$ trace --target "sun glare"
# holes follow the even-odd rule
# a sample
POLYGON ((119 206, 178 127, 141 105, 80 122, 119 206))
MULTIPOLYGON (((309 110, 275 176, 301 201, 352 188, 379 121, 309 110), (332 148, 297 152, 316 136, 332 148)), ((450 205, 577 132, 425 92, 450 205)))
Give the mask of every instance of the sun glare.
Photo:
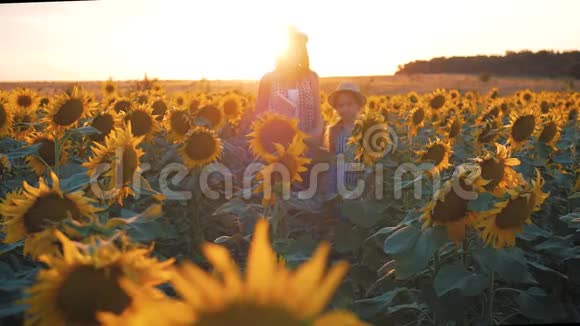
POLYGON ((522 1, 496 2, 507 8, 498 12, 494 4, 471 10, 472 3, 453 4, 421 3, 422 10, 412 10, 413 3, 363 0, 355 5, 345 1, 274 0, 270 1, 253 0, 235 1, 230 0, 194 1, 150 0, 102 0, 93 1, 3 5, 0 9, 0 32, 5 50, 0 55, 0 80, 103 80, 111 77, 118 80, 141 78, 144 73, 163 79, 257 79, 274 68, 277 57, 285 53, 288 24, 295 26, 309 36, 308 49, 312 68, 321 76, 382 75, 395 73, 399 64, 441 56, 487 54, 502 54, 507 50, 538 50, 543 49, 566 50, 574 47, 580 25, 576 24, 572 6, 524 6, 522 1), (556 22, 537 19, 543 16, 559 17, 556 22), (523 11, 517 18, 507 13, 523 11), (413 11, 412 20, 405 13, 413 11), (437 10, 437 18, 431 14, 437 10))

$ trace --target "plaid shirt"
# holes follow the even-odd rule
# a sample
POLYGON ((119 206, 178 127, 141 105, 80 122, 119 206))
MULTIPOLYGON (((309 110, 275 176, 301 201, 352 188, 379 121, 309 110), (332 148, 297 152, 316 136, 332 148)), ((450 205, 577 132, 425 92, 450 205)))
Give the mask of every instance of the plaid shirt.
POLYGON ((311 131, 316 125, 316 119, 322 119, 319 112, 320 98, 318 80, 318 75, 311 71, 305 78, 297 82, 293 88, 284 87, 275 73, 269 73, 264 76, 260 82, 257 102, 256 103, 256 109, 254 115, 254 119, 258 117, 261 113, 267 111, 279 113, 286 116, 298 118, 300 130, 307 132, 311 131), (289 89, 298 89, 298 104, 296 110, 287 110, 288 104, 280 105, 276 105, 289 98, 289 89))
MULTIPOLYGON (((328 127, 325 136, 325 144, 330 153, 337 156, 343 154, 344 156, 344 163, 359 163, 355 160, 354 147, 352 144, 348 144, 348 139, 350 138, 352 130, 346 129, 340 120, 338 122, 328 127)), ((346 166, 338 163, 338 158, 331 163, 328 180, 328 189, 330 193, 338 193, 338 180, 342 177, 347 190, 354 190, 360 175, 360 172, 356 171, 346 171, 346 166)))

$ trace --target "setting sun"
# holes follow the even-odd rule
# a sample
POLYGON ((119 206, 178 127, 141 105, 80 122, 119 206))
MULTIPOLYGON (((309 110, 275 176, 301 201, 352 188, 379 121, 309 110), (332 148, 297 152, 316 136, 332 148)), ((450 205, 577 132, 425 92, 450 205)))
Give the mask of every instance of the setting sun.
POLYGON ((580 10, 580 2, 559 0, 557 6, 547 2, 512 1, 491 1, 485 5, 455 1, 421 2, 421 10, 412 2, 390 2, 367 0, 358 2, 336 1, 225 1, 100 0, 96 1, 9 4, 0 6, 0 32, 5 50, 0 55, 0 80, 74 80, 131 79, 142 77, 144 73, 164 79, 257 79, 265 72, 273 68, 276 56, 284 47, 285 27, 294 25, 309 36, 308 48, 313 69, 321 76, 374 75, 394 74, 398 65, 414 60, 441 56, 487 54, 503 54, 506 50, 539 49, 569 50, 576 46, 580 28, 575 16, 580 10))

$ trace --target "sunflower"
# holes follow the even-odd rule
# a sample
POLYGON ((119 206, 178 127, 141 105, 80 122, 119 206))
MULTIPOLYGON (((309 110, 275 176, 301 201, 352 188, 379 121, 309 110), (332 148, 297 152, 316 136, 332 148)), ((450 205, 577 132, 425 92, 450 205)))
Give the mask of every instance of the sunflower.
POLYGON ((80 246, 56 230, 55 234, 63 248, 63 255, 59 256, 44 255, 39 258, 47 267, 39 271, 35 284, 26 291, 28 295, 22 302, 29 305, 25 315, 25 325, 98 325, 97 313, 102 312, 120 314, 131 305, 132 299, 121 287, 119 281, 123 278, 139 287, 140 291, 147 293, 156 293, 153 287, 168 280, 171 274, 169 267, 174 263, 172 259, 161 262, 149 256, 153 248, 141 248, 125 244, 120 248, 110 241, 87 246, 80 246))
POLYGON ((321 90, 320 93, 320 102, 321 104, 328 103, 328 95, 325 91, 321 90))
MULTIPOLYGON (((306 165, 312 160, 301 155, 307 150, 304 144, 298 137, 286 148, 280 144, 274 144, 278 152, 276 156, 267 160, 267 165, 260 171, 256 177, 257 180, 263 180, 271 184, 262 184, 256 188, 255 192, 263 192, 266 186, 271 189, 272 184, 278 183, 286 189, 290 189, 290 185, 294 182, 304 182, 300 173, 307 171, 306 165), (287 178, 282 177, 278 174, 285 175, 287 171, 287 178), (279 178, 272 180, 273 176, 279 178), (273 172, 279 172, 277 175, 273 172)), ((269 191, 264 192, 264 204, 271 204, 276 196, 269 191)))
POLYGON ((150 88, 150 93, 155 96, 164 96, 165 94, 165 90, 161 84, 158 80, 154 80, 150 88))
POLYGON ((447 121, 442 131, 442 134, 445 134, 446 138, 450 140, 450 142, 454 142, 461 132, 462 128, 463 122, 460 115, 453 115, 445 120, 447 120, 447 121))
POLYGON ((157 97, 156 99, 152 101, 151 107, 153 108, 152 114, 156 116, 156 119, 160 122, 162 121, 169 108, 167 101, 162 97, 157 97))
MULTIPOLYGON (((441 124, 441 118, 443 114, 443 112, 437 111, 431 111, 430 120, 430 121, 433 126, 438 126, 436 125, 441 124)), ((442 109, 441 111, 443 111, 442 109)))
POLYGON ((476 214, 468 209, 469 198, 463 194, 476 191, 477 185, 472 183, 472 176, 475 176, 477 172, 465 170, 464 171, 445 182, 441 188, 436 191, 431 201, 425 206, 421 217, 424 221, 423 228, 424 229, 433 225, 441 225, 446 227, 448 238, 455 242, 459 242, 465 239, 465 233, 466 227, 471 226, 475 223, 476 214))
POLYGON ((119 116, 116 111, 111 109, 107 109, 93 115, 92 120, 86 124, 92 126, 100 132, 99 134, 93 134, 89 136, 92 141, 99 142, 103 142, 110 133, 114 128, 119 126, 120 120, 119 116))
MULTIPOLYGON (((449 120, 455 116, 456 112, 455 108, 450 108, 441 113, 440 118, 438 121, 438 125, 437 123, 436 128, 442 128, 446 127, 449 122, 449 120)), ((435 123, 434 126, 435 128, 435 123)))
POLYGON ((153 109, 152 107, 146 104, 136 104, 129 112, 125 112, 122 117, 122 120, 126 127, 129 123, 134 137, 143 137, 145 141, 150 141, 154 139, 155 135, 161 131, 161 124, 152 113, 153 109))
POLYGON ((203 252, 214 268, 219 277, 215 277, 193 264, 187 263, 175 268, 174 275, 170 281, 182 299, 177 300, 169 298, 157 299, 146 295, 133 283, 122 281, 122 287, 129 292, 133 300, 132 308, 119 315, 111 313, 101 313, 98 318, 106 325, 141 325, 145 324, 166 325, 301 325, 329 326, 334 325, 366 325, 350 312, 340 311, 321 313, 348 270, 348 264, 343 261, 338 262, 326 272, 326 262, 331 246, 327 243, 320 244, 310 260, 295 270, 289 270, 282 264, 278 262, 276 254, 271 247, 268 232, 268 222, 264 219, 259 219, 255 228, 255 233, 249 249, 248 261, 244 278, 226 248, 215 244, 204 244, 203 252))
POLYGON ((373 95, 367 97, 367 105, 370 110, 373 110, 378 109, 378 100, 377 96, 373 95))
POLYGON ((8 93, 4 92, 5 91, 0 90, 0 137, 7 136, 11 135, 12 131, 13 115, 12 111, 13 111, 11 104, 9 100, 8 93))
POLYGON ((519 91, 518 98, 519 96, 519 100, 523 105, 532 103, 535 99, 535 93, 532 91, 528 89, 525 90, 520 92, 519 91))
POLYGON ((499 95, 499 89, 496 87, 494 87, 488 92, 487 97, 491 99, 496 99, 499 95))
POLYGON ((240 120, 243 113, 243 109, 241 105, 239 97, 234 94, 229 94, 222 99, 221 106, 224 114, 226 118, 231 125, 236 125, 240 120))
POLYGON ((193 113, 195 114, 199 109, 206 99, 204 98, 202 94, 189 94, 185 100, 185 104, 188 109, 193 113))
POLYGON ((275 144, 279 144, 286 148, 290 145, 297 136, 302 141, 306 138, 306 134, 298 129, 298 120, 294 118, 290 119, 282 115, 270 112, 266 112, 258 117, 258 119, 252 123, 251 131, 248 135, 250 138, 250 148, 256 157, 266 160, 274 158, 277 152, 275 144))
POLYGON ((522 146, 532 135, 537 128, 539 121, 538 116, 533 108, 528 108, 520 112, 512 112, 510 115, 510 124, 506 127, 509 131, 509 138, 508 142, 512 148, 512 149, 516 150, 522 146))
POLYGON ((418 130, 424 126, 425 116, 425 110, 421 107, 415 107, 415 108, 411 110, 409 116, 407 126, 408 124, 408 131, 409 137, 416 135, 418 130))
POLYGON ((189 110, 185 108, 175 108, 170 109, 164 119, 165 128, 169 133, 168 138, 170 141, 177 142, 181 141, 190 130, 193 127, 191 114, 189 110))
POLYGON ((5 171, 7 172, 11 171, 12 167, 11 163, 7 156, 4 154, 0 153, 0 179, 1 181, 3 174, 4 176, 5 171))
POLYGON ((102 83, 102 90, 103 98, 111 98, 116 96, 118 92, 118 88, 115 82, 114 83, 111 78, 106 81, 102 83))
POLYGON ((47 108, 50 103, 50 98, 45 96, 46 97, 42 97, 39 102, 39 106, 42 110, 43 109, 47 108))
POLYGON ((388 107, 382 106, 378 109, 378 112, 382 115, 385 122, 390 121, 391 119, 392 113, 389 109, 388 107))
POLYGON ((445 91, 446 90, 441 89, 437 89, 431 94, 426 97, 427 103, 428 105, 431 109, 436 111, 440 109, 445 107, 445 106, 449 101, 448 96, 445 91))
POLYGON ((546 114, 550 113, 552 106, 552 104, 546 100, 545 99, 541 101, 539 106, 542 114, 546 114))
POLYGON ((94 105, 88 103, 88 94, 83 90, 75 86, 70 93, 64 93, 53 100, 47 109, 47 114, 43 121, 48 124, 50 130, 54 131, 58 134, 62 133, 65 129, 74 127, 81 119, 89 116, 92 112, 94 105))
POLYGON ((151 93, 149 91, 145 90, 140 90, 142 91, 136 91, 131 93, 130 95, 134 102, 139 105, 144 105, 150 102, 151 93))
POLYGON ((215 161, 221 156, 222 150, 222 142, 221 140, 212 129, 197 126, 191 129, 184 137, 180 144, 179 151, 184 162, 191 169, 204 166, 215 161))
POLYGON ((321 104, 321 112, 324 120, 327 125, 331 125, 335 123, 335 122, 339 120, 339 116, 335 109, 328 103, 325 103, 321 104))
MULTIPOLYGON (((26 143, 30 146, 40 144, 37 153, 26 156, 25 159, 27 163, 35 172, 39 176, 43 175, 47 168, 54 168, 56 163, 55 150, 55 138, 53 134, 49 133, 38 133, 36 132, 29 135, 26 139, 26 143)), ((59 165, 64 165, 68 158, 68 151, 70 147, 70 140, 60 146, 59 161, 59 165)))
POLYGON ((567 119, 568 121, 572 121, 573 123, 577 123, 577 121, 580 117, 579 111, 577 107, 570 107, 568 110, 567 119))
POLYGON ((484 144, 490 144, 495 143, 501 131, 502 125, 496 120, 488 120, 483 123, 478 125, 475 131, 476 147, 476 152, 479 152, 484 144))
POLYGON ((28 88, 22 89, 23 88, 18 88, 12 92, 12 107, 17 111, 23 110, 25 111, 32 110, 34 113, 38 107, 39 103, 39 98, 37 93, 28 88))
POLYGON ((515 234, 523 231, 523 225, 531 223, 531 214, 539 209, 541 205, 549 195, 548 193, 542 193, 542 189, 544 182, 539 171, 536 168, 536 180, 533 180, 531 185, 526 185, 524 189, 510 191, 510 198, 504 201, 495 204, 493 209, 478 214, 478 220, 475 225, 481 229, 480 236, 487 244, 491 245, 495 248, 511 247, 515 245, 515 234))
POLYGON ((478 95, 477 95, 470 91, 469 91, 465 93, 465 94, 457 105, 457 106, 461 111, 462 113, 474 115, 477 108, 481 106, 482 104, 478 99, 478 95))
POLYGON ((459 100, 461 96, 460 92, 456 89, 453 89, 449 91, 449 97, 451 101, 455 101, 459 100))
POLYGON ((515 171, 513 167, 519 165, 520 161, 516 158, 511 157, 511 153, 506 146, 496 143, 495 145, 496 149, 495 153, 487 151, 480 157, 474 160, 479 177, 475 184, 480 186, 485 190, 497 196, 502 196, 511 189, 525 182, 520 174, 515 171))
POLYGON ((420 98, 418 94, 416 92, 412 91, 407 94, 407 98, 410 104, 413 105, 417 104, 418 103, 420 98))
POLYGON ((133 106, 131 101, 129 98, 125 97, 117 97, 112 104, 113 109, 118 113, 125 112, 129 112, 133 106))
POLYGON ((0 215, 4 217, 2 224, 3 231, 6 235, 4 243, 13 243, 24 239, 24 253, 36 257, 42 254, 56 252, 60 249, 54 242, 53 231, 58 223, 68 218, 81 222, 95 218, 97 210, 92 204, 93 200, 85 196, 82 191, 66 193, 60 189, 60 182, 57 176, 51 171, 52 186, 48 185, 44 179, 40 177, 38 189, 23 181, 23 190, 14 195, 9 201, 5 200, 0 206, 0 215))
POLYGON ((201 125, 212 129, 218 131, 222 128, 225 122, 225 116, 223 110, 219 106, 211 104, 203 106, 196 111, 194 115, 195 122, 201 125))
POLYGON ((12 111, 13 117, 13 125, 12 123, 13 137, 14 139, 24 141, 28 135, 36 130, 35 124, 39 121, 36 113, 36 109, 31 107, 27 109, 20 109, 12 111))
POLYGON ((186 106, 186 102, 187 96, 185 93, 180 92, 178 93, 174 93, 171 98, 171 103, 175 106, 181 108, 186 106))
POLYGON ((499 107, 502 113, 502 116, 509 116, 511 112, 513 104, 505 100, 504 100, 499 103, 499 107))
POLYGON ((135 176, 141 172, 140 159, 144 154, 143 150, 137 147, 142 141, 144 137, 133 137, 130 123, 126 129, 116 128, 105 138, 105 144, 94 143, 92 148, 93 156, 86 162, 81 164, 89 170, 87 172, 91 179, 99 175, 99 170, 101 164, 110 164, 110 169, 102 176, 108 179, 108 192, 106 195, 112 200, 116 199, 119 205, 123 205, 122 200, 130 195, 134 195, 132 188, 135 176))
POLYGON ((393 143, 388 131, 389 126, 385 123, 384 116, 379 112, 370 110, 361 114, 356 121, 352 132, 352 136, 348 139, 348 144, 353 144, 356 146, 355 151, 355 159, 362 162, 368 166, 372 166, 378 161, 386 155, 389 145, 393 143))
POLYGON ((489 120, 499 120, 501 111, 500 105, 497 104, 497 102, 493 102, 485 111, 483 111, 477 121, 477 122, 482 124, 489 120))
POLYGON ((443 141, 438 138, 434 141, 429 140, 429 144, 427 145, 425 149, 416 152, 419 156, 418 162, 425 163, 431 163, 435 165, 427 172, 434 176, 439 175, 444 170, 452 166, 449 161, 452 151, 449 141, 443 141))
POLYGON ((539 130, 537 138, 539 142, 543 143, 551 147, 554 151, 558 149, 554 146, 560 138, 562 130, 562 121, 559 115, 553 114, 549 114, 544 117, 543 122, 539 130))

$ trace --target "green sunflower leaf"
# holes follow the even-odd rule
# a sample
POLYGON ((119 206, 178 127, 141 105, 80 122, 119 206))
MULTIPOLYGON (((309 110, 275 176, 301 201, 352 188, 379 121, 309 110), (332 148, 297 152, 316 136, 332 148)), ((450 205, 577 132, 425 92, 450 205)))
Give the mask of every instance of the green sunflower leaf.
POLYGON ((546 294, 544 290, 536 287, 533 287, 525 291, 521 291, 519 295, 515 299, 521 311, 526 317, 545 322, 559 321, 567 316, 566 311, 560 302, 554 298, 546 294))
POLYGON ((407 291, 407 288, 396 288, 379 296, 367 299, 358 300, 354 302, 354 310, 357 314, 363 318, 367 319, 371 319, 377 315, 387 310, 388 307, 393 304, 393 302, 398 295, 407 291))
POLYGON ((488 192, 484 192, 484 193, 479 194, 477 198, 468 202, 468 210, 476 212, 489 210, 489 209, 493 208, 495 202, 494 200, 494 196, 488 192))
POLYGON ((101 133, 99 130, 91 126, 84 126, 86 127, 74 128, 76 129, 72 129, 67 133, 73 134, 77 134, 85 136, 97 135, 101 133))
POLYGON ((4 154, 11 160, 12 160, 24 157, 30 155, 35 154, 39 151, 38 150, 42 144, 38 143, 33 145, 27 146, 22 147, 18 150, 6 153, 4 154))
POLYGON ((461 263, 457 262, 445 265, 440 268, 434 280, 433 284, 436 294, 440 297, 453 290, 458 290, 465 296, 475 296, 480 294, 488 287, 489 283, 488 278, 484 275, 468 271, 461 263))
POLYGON ((421 234, 421 230, 413 225, 408 225, 396 231, 387 238, 384 243, 384 251, 386 254, 393 255, 402 254, 408 250, 412 249, 415 243, 421 234))
POLYGON ((503 249, 496 249, 489 247, 484 247, 473 252, 474 259, 489 272, 495 272, 502 279, 508 282, 530 284, 536 284, 537 282, 529 272, 527 266, 527 261, 521 249, 515 247, 503 249))

